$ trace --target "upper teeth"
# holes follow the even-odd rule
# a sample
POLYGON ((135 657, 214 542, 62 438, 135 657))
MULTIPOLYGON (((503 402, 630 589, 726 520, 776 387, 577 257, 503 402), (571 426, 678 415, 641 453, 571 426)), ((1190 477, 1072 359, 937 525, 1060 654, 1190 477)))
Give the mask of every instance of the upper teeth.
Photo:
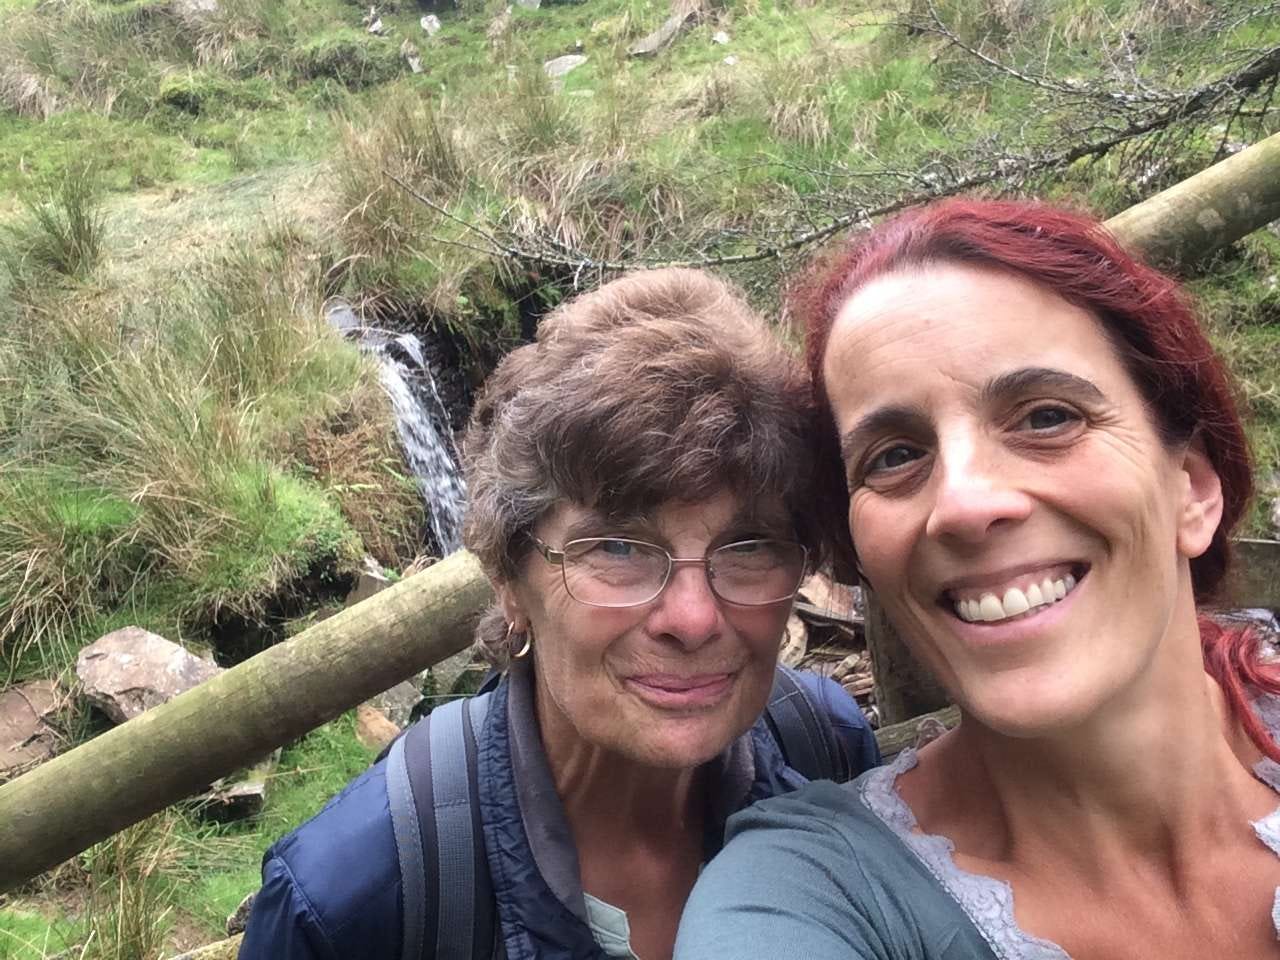
POLYGON ((969 622, 994 622, 1017 616, 1037 607, 1051 604, 1062 599, 1073 590, 1077 582, 1073 575, 1068 574, 1058 579, 1045 578, 1041 581, 1032 583, 1024 589, 1009 587, 1001 597, 989 592, 976 599, 959 599, 954 602, 956 613, 962 619, 969 622))

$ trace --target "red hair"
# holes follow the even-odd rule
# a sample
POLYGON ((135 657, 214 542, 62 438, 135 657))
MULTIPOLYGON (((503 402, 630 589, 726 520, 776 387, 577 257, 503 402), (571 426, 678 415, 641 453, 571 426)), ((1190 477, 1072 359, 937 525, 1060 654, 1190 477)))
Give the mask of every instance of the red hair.
MULTIPOLYGON (((1190 562, 1196 603, 1211 601, 1220 589, 1230 563, 1229 533, 1244 514, 1253 493, 1252 466, 1230 376, 1201 329, 1193 307, 1177 282, 1125 252, 1096 219, 1041 203, 957 198, 906 211, 815 263, 788 292, 788 306, 805 325, 807 360, 819 419, 821 500, 847 517, 848 497, 839 460, 838 440, 821 372, 830 332, 841 307, 861 287, 881 275, 934 263, 956 263, 1001 270, 1023 277, 1090 311, 1099 321, 1147 403, 1161 438, 1170 446, 1200 441, 1220 478, 1224 505, 1222 519, 1207 551, 1190 562)), ((1280 762, 1280 750, 1250 706, 1250 688, 1280 695, 1280 668, 1262 663, 1257 635, 1245 628, 1226 628, 1201 617, 1200 630, 1206 669, 1220 685, 1232 712, 1252 740, 1266 755, 1280 762)), ((854 547, 846 532, 837 539, 837 555, 852 560, 854 547)))

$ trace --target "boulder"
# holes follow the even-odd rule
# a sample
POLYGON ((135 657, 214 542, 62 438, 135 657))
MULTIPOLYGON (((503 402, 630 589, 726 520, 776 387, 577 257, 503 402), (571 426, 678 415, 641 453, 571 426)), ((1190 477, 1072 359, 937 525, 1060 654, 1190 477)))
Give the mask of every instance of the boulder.
POLYGON ((45 722, 56 710, 58 697, 55 685, 50 681, 35 681, 16 686, 0 693, 0 783, 55 755, 56 749, 56 732, 45 722))
POLYGON ((129 626, 105 635, 80 651, 76 667, 85 698, 115 722, 122 723, 196 686, 222 672, 213 662, 196 656, 166 639, 136 626, 129 626))
POLYGON ((697 8, 687 8, 678 9, 657 29, 628 48, 628 55, 635 57, 653 56, 667 46, 682 32, 696 21, 698 14, 697 8))
POLYGON ((423 31, 430 37, 434 37, 440 30, 442 26, 440 19, 435 14, 429 14, 422 17, 420 21, 420 25, 423 31))
POLYGON ((588 56, 581 54, 568 54, 543 63, 543 69, 546 74, 553 82, 562 82, 564 77, 570 72, 588 61, 588 56))

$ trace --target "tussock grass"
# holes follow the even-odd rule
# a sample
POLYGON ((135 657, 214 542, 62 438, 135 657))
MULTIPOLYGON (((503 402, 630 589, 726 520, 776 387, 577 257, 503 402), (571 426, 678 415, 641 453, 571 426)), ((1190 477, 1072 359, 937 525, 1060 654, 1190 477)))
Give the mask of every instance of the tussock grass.
POLYGON ((72 279, 87 280, 103 255, 105 222, 101 204, 101 192, 97 175, 90 166, 68 169, 55 191, 24 197, 25 216, 16 224, 8 225, 3 240, 3 257, 11 277, 25 277, 33 271, 40 273, 52 272, 72 279))
POLYGON ((86 852, 84 861, 90 884, 90 894, 84 923, 86 932, 76 954, 83 960, 159 960, 172 919, 173 881, 167 873, 177 861, 178 849, 175 840, 178 818, 176 813, 164 812, 127 828, 86 852))
MULTIPOLYGON (((293 441, 335 411, 377 402, 377 377, 358 353, 329 330, 320 313, 324 282, 318 263, 287 251, 245 252, 214 263, 191 291, 172 291, 156 303, 127 305, 121 314, 57 309, 60 301, 35 298, 22 305, 0 352, 8 367, 0 386, 0 463, 8 481, 0 492, 0 655, 17 658, 30 643, 65 646, 119 607, 153 607, 160 596, 162 616, 197 625, 222 610, 256 617, 268 600, 319 563, 346 570, 357 560, 361 541, 343 514, 339 491, 309 478, 304 446, 296 460, 288 455, 293 441)), ((387 486, 398 493, 402 487, 383 441, 373 446, 387 486)))

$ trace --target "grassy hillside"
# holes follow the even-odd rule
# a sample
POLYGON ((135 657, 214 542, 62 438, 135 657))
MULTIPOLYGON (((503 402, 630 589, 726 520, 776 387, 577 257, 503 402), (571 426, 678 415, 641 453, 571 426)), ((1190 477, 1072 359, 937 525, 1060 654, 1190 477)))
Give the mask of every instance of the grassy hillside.
MULTIPOLYGON (((829 0, 729 0, 696 8, 686 31, 653 57, 627 52, 672 12, 659 0, 584 0, 529 9, 471 0, 438 11, 442 29, 428 37, 418 5, 402 0, 377 5, 381 33, 368 32, 368 6, 343 0, 0 0, 0 637, 0 667, 7 681, 65 673, 80 645, 131 622, 205 650, 232 632, 270 639, 335 593, 366 551, 390 569, 403 568, 420 548, 423 520, 371 362, 327 328, 322 303, 340 294, 379 322, 426 332, 451 346, 472 385, 557 302, 624 263, 707 262, 742 284, 764 309, 777 310, 779 281, 846 223, 966 183, 987 190, 1049 194, 1111 214, 1280 127, 1266 84, 1236 92, 1213 86, 1280 43, 1280 21, 1245 4, 1180 0, 1155 7, 1130 0, 950 0, 891 7, 829 0), (578 52, 588 59, 559 81, 542 64, 578 52)), ((0 906, 0 957, 42 957, 74 945, 76 956, 146 957, 215 936, 226 912, 255 885, 257 857, 269 839, 300 820, 368 759, 344 719, 290 749, 261 822, 218 828, 178 809, 85 855, 0 906)), ((1264 489, 1250 532, 1267 534, 1280 477, 1280 237, 1263 230, 1189 273, 1216 338, 1241 376, 1264 489)), ((69 741, 92 734, 92 718, 68 716, 69 741)))

